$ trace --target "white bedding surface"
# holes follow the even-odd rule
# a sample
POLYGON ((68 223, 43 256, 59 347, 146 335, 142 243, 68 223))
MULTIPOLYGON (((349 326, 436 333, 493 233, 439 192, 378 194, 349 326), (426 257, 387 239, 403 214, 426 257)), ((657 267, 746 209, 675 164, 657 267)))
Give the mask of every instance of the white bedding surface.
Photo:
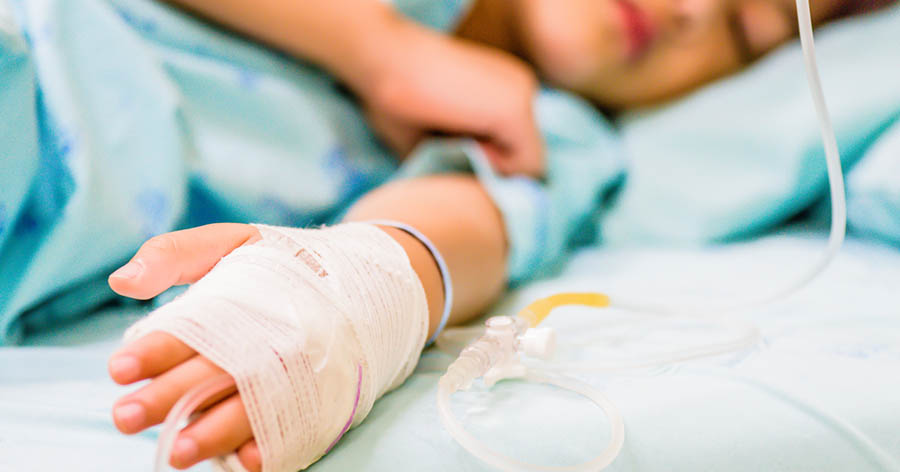
MULTIPOLYGON (((750 351, 627 375, 585 375, 581 377, 600 388, 618 405, 626 421, 626 443, 610 471, 858 471, 895 470, 900 459, 900 250, 852 239, 827 274, 790 300, 746 314, 762 329, 764 341, 750 351)), ((114 431, 108 410, 113 400, 125 390, 105 379, 105 357, 115 348, 120 331, 140 312, 117 309, 30 339, 31 347, 0 349, 0 471, 149 471, 156 434, 125 437, 114 431)), ((773 235, 755 243, 707 249, 667 249, 591 250, 580 253, 557 279, 533 284, 511 295, 496 311, 509 314, 539 296, 565 290, 597 290, 646 298, 719 299, 735 287, 744 290, 771 288, 808 267, 824 246, 824 237, 813 232, 773 235)), ((548 464, 570 464, 591 458, 606 442, 605 419, 585 399, 544 386, 507 381, 488 393, 479 390, 454 397, 454 408, 470 430, 501 451, 525 460, 548 464)), ((347 434, 341 444, 314 467, 313 471, 382 470, 491 471, 456 445, 439 424, 434 403, 436 382, 449 358, 429 350, 416 373, 403 387, 383 398, 363 425, 347 434)), ((560 332, 561 358, 609 356, 690 346, 699 336, 697 332, 664 332, 647 325, 634 326, 619 342, 643 333, 642 344, 595 347, 588 353, 571 348, 576 340, 597 342, 598 338, 615 341, 629 315, 568 307, 546 321, 560 332)), ((722 330, 704 334, 722 339, 730 333, 722 330)))

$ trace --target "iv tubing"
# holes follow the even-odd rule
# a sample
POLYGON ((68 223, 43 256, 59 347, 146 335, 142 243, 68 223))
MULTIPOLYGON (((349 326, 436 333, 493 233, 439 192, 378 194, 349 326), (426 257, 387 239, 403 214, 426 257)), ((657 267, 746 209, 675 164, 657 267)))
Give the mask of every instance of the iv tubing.
POLYGON ((900 472, 900 464, 886 451, 879 446, 869 437, 856 427, 823 407, 812 402, 805 398, 801 398, 788 391, 774 385, 770 382, 765 382, 757 378, 737 375, 726 372, 713 371, 717 377, 730 379, 751 385, 773 396, 791 404, 850 440, 860 452, 865 452, 868 460, 879 465, 884 472, 900 472))
POLYGON ((177 436, 180 431, 179 427, 182 422, 187 421, 190 415, 206 401, 211 397, 235 386, 234 380, 227 374, 222 374, 190 390, 180 398, 166 416, 158 441, 154 472, 165 472, 177 436))
MULTIPOLYGON (((661 315, 677 315, 695 318, 754 308, 776 302, 786 298, 806 286, 825 270, 841 248, 846 234, 846 203, 843 176, 837 142, 823 92, 815 55, 815 48, 808 0, 796 0, 801 44, 809 86, 820 126, 826 161, 832 208, 831 228, 827 247, 817 262, 792 283, 760 296, 720 305, 682 306, 671 306, 654 303, 635 302, 611 297, 606 299, 608 306, 633 311, 661 315)), ((660 354, 628 361, 595 362, 566 365, 564 369, 570 371, 618 371, 630 369, 651 367, 732 352, 752 346, 759 338, 758 328, 751 326, 745 328, 742 335, 733 341, 714 344, 681 351, 660 354)), ((555 308, 569 303, 597 307, 603 306, 600 301, 586 299, 592 294, 558 294, 532 303, 518 314, 533 326, 543 320, 555 308), (576 295, 586 300, 578 301, 576 295)), ((739 324, 738 320, 731 320, 732 324, 739 324)), ((594 294, 598 297, 606 297, 601 294, 594 294)))
MULTIPOLYGON (((728 303, 721 306, 675 307, 608 299, 604 294, 560 294, 536 301, 520 313, 520 318, 532 327, 537 326, 557 305, 576 304, 597 307, 608 306, 658 314, 690 314, 697 318, 710 313, 744 310, 779 301, 791 295, 807 285, 824 271, 835 257, 843 243, 846 231, 846 204, 843 177, 838 146, 826 103, 817 66, 809 0, 796 0, 801 45, 807 77, 823 140, 832 207, 831 228, 827 247, 816 264, 790 284, 770 292, 735 303, 728 303)), ((624 437, 624 426, 620 415, 614 405, 592 388, 572 379, 560 377, 552 379, 530 369, 524 379, 552 384, 581 393, 599 405, 608 415, 612 429, 612 440, 606 450, 593 461, 575 466, 561 467, 531 465, 497 454, 468 433, 453 416, 449 404, 450 395, 460 388, 476 374, 483 375, 492 365, 490 359, 496 355, 485 342, 485 351, 474 352, 465 350, 439 382, 437 403, 441 421, 454 438, 468 451, 488 464, 505 471, 528 470, 551 472, 571 472, 603 469, 614 460, 621 448, 624 437)), ((659 365, 734 351, 752 345, 760 336, 755 326, 738 340, 672 353, 666 353, 633 362, 613 362, 609 364, 610 370, 659 365)), ((484 343, 479 339, 475 345, 484 343)))
MULTIPOLYGON (((743 310, 781 300, 809 284, 829 265, 842 245, 846 230, 846 206, 843 176, 837 143, 825 101, 815 57, 815 49, 808 0, 796 0, 800 36, 808 80, 819 122, 825 151, 832 206, 831 230, 827 247, 818 262, 794 282, 771 293, 722 306, 686 307, 675 308, 655 304, 635 303, 624 300, 611 300, 603 294, 563 294, 537 301, 523 312, 524 318, 530 326, 536 326, 558 305, 574 303, 597 307, 609 306, 659 314, 684 314, 691 311, 696 316, 702 313, 743 310)), ((541 466, 528 464, 496 453, 469 434, 453 416, 449 404, 450 395, 461 387, 445 375, 438 386, 438 409, 441 422, 459 443, 471 453, 492 466, 505 470, 527 470, 543 472, 576 472, 601 470, 610 464, 618 455, 624 443, 624 421, 614 405, 597 390, 575 379, 541 373, 531 370, 524 376, 525 380, 553 385, 579 393, 594 402, 606 413, 610 423, 611 439, 606 449, 593 460, 572 466, 541 466)), ((183 396, 169 412, 159 439, 155 468, 156 472, 164 472, 181 424, 210 397, 234 386, 234 380, 228 375, 222 375, 196 387, 183 396)), ((751 344, 750 338, 746 335, 735 341, 656 356, 634 362, 615 362, 612 367, 630 368, 674 362, 733 351, 751 344)), ((484 361, 488 361, 491 353, 485 352, 484 361)), ((758 331, 753 330, 753 339, 758 339, 758 331)), ((473 359, 460 359, 471 364, 473 359)))
POLYGON ((800 38, 808 84, 819 123, 824 149, 831 200, 831 227, 827 247, 817 262, 793 282, 772 292, 743 300, 737 303, 730 303, 719 306, 674 307, 612 299, 611 306, 630 310, 666 314, 685 314, 690 311, 699 314, 714 312, 743 310, 769 304, 784 299, 806 286, 825 270, 842 246, 846 232, 846 199, 840 155, 835 134, 826 103, 816 59, 814 39, 808 0, 796 0, 800 38))
POLYGON ((744 332, 740 336, 730 340, 691 348, 659 353, 630 359, 605 361, 599 360, 561 364, 539 361, 533 364, 535 367, 548 368, 574 373, 587 373, 604 372, 609 373, 654 368, 676 363, 731 353, 751 348, 758 343, 761 335, 758 328, 754 325, 748 323, 744 328, 744 332))
POLYGON ((442 384, 438 391, 438 410, 441 422, 459 444, 476 457, 488 464, 499 469, 509 471, 559 472, 579 472, 598 471, 608 466, 618 455, 624 443, 624 421, 613 403, 597 390, 572 378, 551 375, 530 371, 524 380, 552 385, 578 393, 595 403, 608 417, 611 438, 607 447, 600 455, 589 461, 569 466, 546 466, 530 464, 502 455, 490 449, 479 440, 466 431, 458 421, 453 418, 450 406, 450 396, 454 391, 442 384))

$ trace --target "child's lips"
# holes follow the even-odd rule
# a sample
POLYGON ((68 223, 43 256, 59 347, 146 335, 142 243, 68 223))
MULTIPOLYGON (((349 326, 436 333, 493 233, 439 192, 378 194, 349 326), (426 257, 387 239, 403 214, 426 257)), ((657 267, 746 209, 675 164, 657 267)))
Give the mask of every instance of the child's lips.
POLYGON ((631 0, 617 0, 616 2, 619 6, 622 13, 623 23, 623 31, 626 36, 628 44, 627 55, 630 60, 637 60, 647 52, 656 35, 655 28, 646 12, 640 8, 631 0))

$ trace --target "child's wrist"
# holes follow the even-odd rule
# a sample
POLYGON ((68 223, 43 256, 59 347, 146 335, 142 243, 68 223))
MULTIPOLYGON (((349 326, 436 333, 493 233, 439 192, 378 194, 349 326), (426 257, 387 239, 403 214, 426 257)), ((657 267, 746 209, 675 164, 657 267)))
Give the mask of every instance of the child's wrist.
POLYGON ((404 250, 425 291, 429 314, 429 325, 428 336, 430 344, 447 324, 451 312, 453 295, 452 284, 448 267, 444 259, 434 244, 423 234, 411 226, 398 221, 388 220, 369 220, 368 223, 375 225, 394 239, 404 250))

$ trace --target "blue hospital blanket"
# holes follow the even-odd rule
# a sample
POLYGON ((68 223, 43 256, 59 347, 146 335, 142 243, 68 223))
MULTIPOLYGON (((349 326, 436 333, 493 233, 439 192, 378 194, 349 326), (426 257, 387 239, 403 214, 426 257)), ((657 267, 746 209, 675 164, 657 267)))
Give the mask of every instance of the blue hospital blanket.
MULTIPOLYGON (((16 21, 0 22, 0 150, 0 310, 0 344, 15 343, 26 329, 35 329, 90 310, 115 297, 105 284, 106 275, 131 255, 146 238, 169 230, 219 221, 250 222, 302 226, 332 222, 359 196, 396 175, 397 164, 368 128, 358 106, 331 77, 316 68, 228 34, 168 6, 148 0, 10 0, 16 21)), ((523 178, 502 178, 494 175, 472 144, 464 141, 426 144, 401 176, 473 168, 495 198, 507 224, 510 242, 509 271, 513 284, 547 272, 559 262, 573 235, 585 226, 601 193, 619 178, 622 160, 616 136, 608 122, 587 103, 561 92, 545 90, 536 99, 537 114, 548 146, 548 179, 543 183, 523 178)), ((466 2, 446 2, 439 8, 422 8, 427 2, 412 0, 406 6, 417 20, 446 27, 466 2)), ((0 13, 7 9, 5 0, 0 0, 0 13)))

